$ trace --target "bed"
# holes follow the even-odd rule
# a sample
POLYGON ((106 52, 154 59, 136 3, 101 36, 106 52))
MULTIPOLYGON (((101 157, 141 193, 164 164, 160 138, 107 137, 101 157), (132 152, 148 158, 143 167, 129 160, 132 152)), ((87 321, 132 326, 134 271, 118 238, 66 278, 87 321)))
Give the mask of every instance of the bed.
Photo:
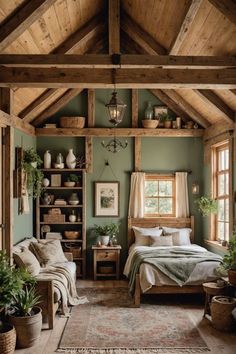
MULTIPOLYGON (((131 273, 135 263, 132 263, 139 252, 147 255, 147 257, 153 257, 152 259, 141 261, 137 273, 133 272, 133 289, 132 293, 134 297, 135 306, 140 307, 141 294, 153 293, 157 294, 162 293, 199 293, 203 292, 202 283, 217 279, 217 276, 214 272, 215 268, 220 264, 221 260, 220 256, 212 254, 202 247, 194 244, 194 216, 187 218, 173 218, 169 217, 161 218, 128 218, 128 237, 129 255, 124 269, 124 273, 128 278, 131 273), (135 242, 135 236, 133 227, 140 228, 159 228, 165 226, 165 230, 178 229, 192 230, 190 234, 191 244, 183 246, 159 247, 137 246, 135 242), (175 278, 170 277, 164 272, 157 268, 152 264, 155 260, 151 253, 152 251, 155 255, 156 259, 160 260, 157 255, 161 252, 170 252, 175 257, 179 257, 184 258, 183 263, 188 256, 191 263, 191 254, 199 254, 199 258, 209 254, 210 259, 203 259, 197 264, 193 268, 188 279, 183 284, 178 282, 175 278), (184 253, 183 257, 180 253, 184 253)), ((160 257, 165 257, 161 255, 160 257)))

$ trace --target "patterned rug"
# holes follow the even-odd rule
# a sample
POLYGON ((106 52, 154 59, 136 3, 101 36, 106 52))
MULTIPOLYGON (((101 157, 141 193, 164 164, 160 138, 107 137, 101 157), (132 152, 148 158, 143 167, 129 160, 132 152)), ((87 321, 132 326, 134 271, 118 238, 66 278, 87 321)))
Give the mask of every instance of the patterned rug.
POLYGON ((140 308, 134 308, 133 301, 128 295, 127 288, 88 288, 79 290, 79 296, 87 296, 89 303, 73 307, 71 315, 67 322, 57 351, 66 353, 101 354, 126 354, 173 353, 177 354, 182 353, 200 353, 208 351, 206 344, 200 336, 198 331, 188 316, 187 312, 182 305, 163 304, 162 302, 152 304, 152 300, 142 304, 140 308))

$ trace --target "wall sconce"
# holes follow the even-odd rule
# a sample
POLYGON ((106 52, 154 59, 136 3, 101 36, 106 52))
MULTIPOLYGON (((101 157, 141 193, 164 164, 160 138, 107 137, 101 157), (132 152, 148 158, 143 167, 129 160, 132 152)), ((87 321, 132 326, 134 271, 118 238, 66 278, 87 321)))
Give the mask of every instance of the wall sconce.
POLYGON ((192 186, 192 194, 196 195, 199 194, 199 184, 197 183, 193 183, 192 186))

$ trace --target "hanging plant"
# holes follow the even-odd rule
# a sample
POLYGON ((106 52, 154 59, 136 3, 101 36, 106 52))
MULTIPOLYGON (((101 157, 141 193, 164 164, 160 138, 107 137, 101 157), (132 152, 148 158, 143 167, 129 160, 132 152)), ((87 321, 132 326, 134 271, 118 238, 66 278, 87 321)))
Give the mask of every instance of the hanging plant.
POLYGON ((35 198, 40 196, 43 188, 42 183, 44 176, 40 169, 39 169, 42 163, 42 161, 40 157, 33 148, 29 148, 29 149, 24 150, 23 155, 22 167, 27 177, 27 188, 29 195, 35 198))
POLYGON ((198 205, 198 209, 201 213, 203 216, 207 216, 211 214, 216 214, 218 210, 218 205, 217 201, 208 196, 202 196, 194 202, 198 205))

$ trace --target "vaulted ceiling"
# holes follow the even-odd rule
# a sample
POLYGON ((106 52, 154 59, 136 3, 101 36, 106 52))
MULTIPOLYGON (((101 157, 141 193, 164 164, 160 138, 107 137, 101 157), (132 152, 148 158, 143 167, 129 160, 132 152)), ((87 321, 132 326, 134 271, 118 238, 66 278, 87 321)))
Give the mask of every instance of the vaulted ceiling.
MULTIPOLYGON (((121 54, 173 55, 180 56, 234 56, 236 52, 236 4, 234 0, 121 0, 120 41, 121 54)), ((0 54, 67 54, 108 53, 109 44, 108 33, 108 1, 96 0, 0 0, 0 54)), ((196 120, 201 126, 206 127, 218 122, 234 122, 236 107, 236 89, 216 89, 212 90, 179 88, 171 89, 151 89, 152 93, 179 115, 196 120)), ((78 88, 27 88, 14 87, 14 114, 27 122, 37 126, 57 111, 74 97, 82 91, 78 88)))

